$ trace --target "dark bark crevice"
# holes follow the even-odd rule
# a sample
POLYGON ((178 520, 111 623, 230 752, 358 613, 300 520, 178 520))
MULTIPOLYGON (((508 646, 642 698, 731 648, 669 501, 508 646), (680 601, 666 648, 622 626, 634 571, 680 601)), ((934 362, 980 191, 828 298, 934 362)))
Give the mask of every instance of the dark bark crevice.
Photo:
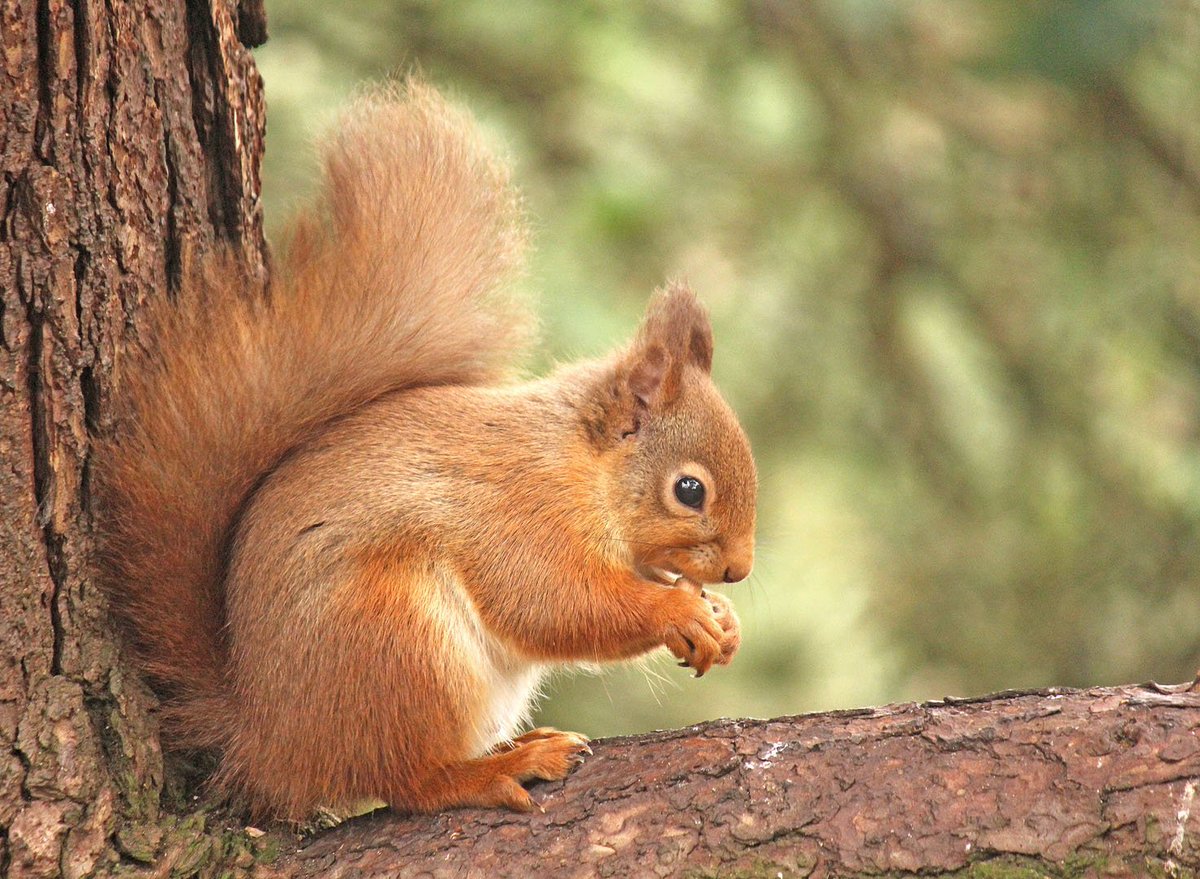
POLYGON ((44 316, 35 302, 37 297, 31 296, 28 302, 27 318, 30 330, 27 372, 29 397, 31 406, 31 441, 33 452, 33 497, 37 511, 36 520, 42 531, 46 562, 52 590, 47 598, 53 642, 49 672, 54 676, 62 673, 63 644, 65 636, 61 608, 62 589, 66 576, 61 537, 54 529, 54 513, 57 503, 57 483, 51 453, 53 427, 46 403, 43 372, 46 325, 44 316))
POLYGON ((172 136, 169 126, 164 126, 163 157, 166 174, 167 196, 169 206, 165 216, 166 232, 163 245, 168 289, 171 293, 178 291, 182 283, 183 261, 182 245, 177 214, 181 209, 177 173, 176 160, 173 154, 172 136))
POLYGON ((48 164, 53 163, 53 156, 51 152, 52 100, 51 84, 55 79, 55 66, 53 60, 53 34, 49 4, 49 0, 38 0, 36 12, 37 84, 37 104, 34 142, 41 159, 48 164))
MULTIPOLYGON (((73 15, 73 25, 72 32, 75 55, 76 123, 81 134, 86 130, 86 125, 90 93, 89 78, 93 65, 94 53, 92 49, 94 38, 92 23, 89 13, 91 0, 74 0, 72 5, 73 15)), ((81 150, 80 160, 87 163, 87 150, 81 150)))
POLYGON ((254 48, 265 43, 267 39, 267 18, 263 0, 239 0, 237 14, 237 35, 240 42, 248 48, 254 48))
POLYGON ((219 82, 222 71, 220 42, 212 20, 212 10, 205 4, 189 3, 187 7, 187 32, 190 45, 188 70, 191 86, 193 122, 204 153, 208 158, 208 222, 223 237, 235 237, 240 225, 240 198, 237 189, 240 177, 232 132, 228 130, 230 120, 213 88, 214 81, 219 82))

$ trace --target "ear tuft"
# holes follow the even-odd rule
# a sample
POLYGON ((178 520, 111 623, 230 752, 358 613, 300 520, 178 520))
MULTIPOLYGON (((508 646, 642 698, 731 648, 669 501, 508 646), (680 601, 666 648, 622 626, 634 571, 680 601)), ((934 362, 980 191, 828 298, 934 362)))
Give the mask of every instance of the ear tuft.
POLYGON ((711 373, 713 357, 713 339, 711 326, 705 313, 703 325, 693 327, 689 346, 692 362, 699 367, 706 373, 711 373))
POLYGON ((638 343, 656 343, 662 345, 676 364, 691 363, 706 372, 711 372, 713 353, 713 339, 711 325, 707 312, 692 291, 682 282, 672 282, 655 293, 649 304, 638 335, 638 343))
POLYGON ((711 328, 706 311, 691 291, 681 283, 674 283, 654 293, 636 337, 629 348, 618 360, 609 402, 605 407, 609 423, 613 413, 619 413, 621 437, 636 433, 642 414, 662 411, 673 403, 680 394, 685 366, 691 364, 707 372, 711 371, 713 343, 711 328))

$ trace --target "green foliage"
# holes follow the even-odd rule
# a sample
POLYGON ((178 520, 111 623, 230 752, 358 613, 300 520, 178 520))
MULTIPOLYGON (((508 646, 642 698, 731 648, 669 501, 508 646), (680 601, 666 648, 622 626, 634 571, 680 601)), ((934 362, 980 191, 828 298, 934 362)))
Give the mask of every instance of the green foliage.
POLYGON ((1197 0, 998 3, 982 0, 786 3, 363 2, 339 5, 279 0, 269 4, 272 38, 258 55, 268 88, 267 216, 274 229, 314 174, 307 144, 359 81, 416 65, 467 102, 512 154, 539 235, 529 283, 540 289, 552 358, 594 354, 627 337, 650 290, 669 275, 684 274, 712 308, 717 329, 717 377, 751 430, 761 468, 761 549, 753 580, 730 590, 744 615, 745 647, 734 665, 694 682, 668 664, 560 682, 544 719, 594 734, 677 724, 718 714, 765 714, 1020 686, 1188 678, 1200 662, 1200 372, 1200 5, 1197 0))

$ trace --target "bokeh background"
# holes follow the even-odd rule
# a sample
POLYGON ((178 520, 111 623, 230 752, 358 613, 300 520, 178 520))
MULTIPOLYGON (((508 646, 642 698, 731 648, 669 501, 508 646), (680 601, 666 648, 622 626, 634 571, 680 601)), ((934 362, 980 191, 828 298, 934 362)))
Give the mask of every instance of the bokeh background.
POLYGON ((541 300, 549 361, 604 352, 630 335, 649 291, 670 275, 685 275, 711 307, 717 331, 716 376, 752 434, 761 472, 760 549, 753 579, 730 589, 744 619, 745 645, 735 664, 696 681, 667 661, 554 680, 540 719, 595 735, 677 725, 722 715, 769 715, 1023 687, 1188 679, 1200 665, 1200 1, 1188 0, 835 0, 803 2, 459 2, 267 0, 271 40, 257 53, 270 107, 264 184, 269 229, 277 231, 316 173, 310 143, 360 83, 416 66, 470 107, 513 159, 538 235, 529 281, 541 300))

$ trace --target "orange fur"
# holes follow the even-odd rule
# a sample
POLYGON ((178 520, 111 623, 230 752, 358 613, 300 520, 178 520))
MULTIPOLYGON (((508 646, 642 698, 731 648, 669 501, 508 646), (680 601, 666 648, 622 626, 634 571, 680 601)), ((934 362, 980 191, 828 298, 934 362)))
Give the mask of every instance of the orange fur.
POLYGON ((566 367, 537 382, 510 384, 510 367, 530 336, 531 317, 501 286, 518 263, 524 235, 506 173, 480 145, 471 124, 425 86, 412 84, 358 101, 327 148, 323 196, 296 224, 265 300, 249 298, 237 267, 214 258, 175 302, 151 303, 150 348, 125 377, 113 400, 121 428, 97 453, 104 578, 144 668, 164 692, 170 740, 178 746, 220 749, 219 784, 246 793, 257 812, 299 820, 312 810, 379 796, 398 808, 429 810, 468 804, 531 808, 521 781, 564 776, 587 746, 578 734, 541 731, 516 738, 542 676, 557 662, 627 658, 664 645, 699 672, 731 660, 741 636, 729 600, 686 585, 741 579, 749 572, 753 551, 755 472, 746 437, 709 378, 713 341, 704 309, 678 284, 655 295, 635 342, 606 359, 566 367), (686 507, 672 495, 673 480, 685 473, 709 482, 701 509, 686 507))

